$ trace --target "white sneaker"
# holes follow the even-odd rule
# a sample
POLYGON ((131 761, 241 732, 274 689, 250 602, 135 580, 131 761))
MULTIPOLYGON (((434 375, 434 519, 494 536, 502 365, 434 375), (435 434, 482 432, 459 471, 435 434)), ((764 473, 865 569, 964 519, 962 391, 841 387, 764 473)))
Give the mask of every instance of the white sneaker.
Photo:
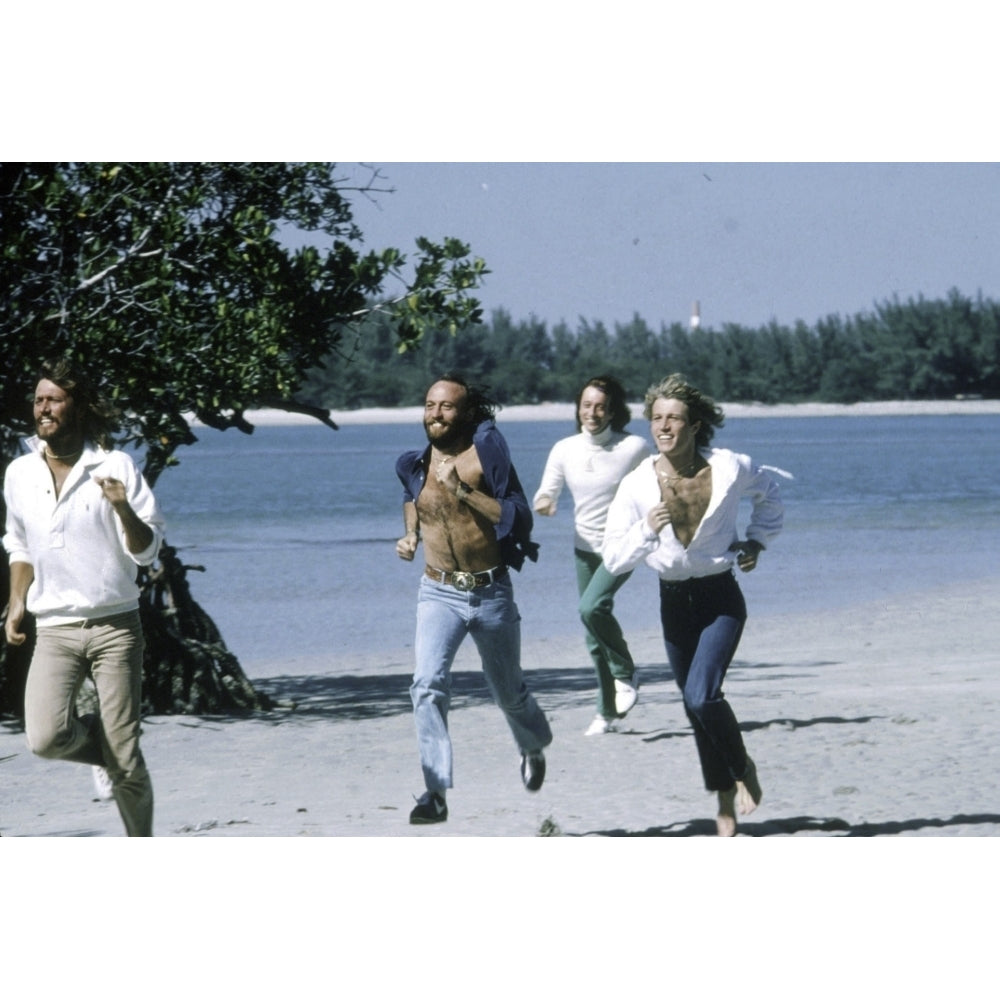
POLYGON ((93 783, 98 799, 105 801, 113 799, 113 788, 111 780, 107 770, 103 767, 99 766, 92 766, 93 783))
POLYGON ((598 714, 594 718, 584 735, 586 736, 601 735, 616 732, 617 728, 612 720, 598 714))
POLYGON ((634 706, 638 699, 638 681, 634 674, 630 681, 615 680, 615 707, 619 718, 624 717, 634 706))

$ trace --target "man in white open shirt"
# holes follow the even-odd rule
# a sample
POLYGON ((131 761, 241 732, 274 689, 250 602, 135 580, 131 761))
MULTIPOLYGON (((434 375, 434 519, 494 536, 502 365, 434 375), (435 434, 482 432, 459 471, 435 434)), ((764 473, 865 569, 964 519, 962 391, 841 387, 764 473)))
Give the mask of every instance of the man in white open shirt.
POLYGON ((25 690, 25 733, 30 750, 40 756, 105 767, 128 836, 152 836, 153 796, 151 781, 139 747, 141 680, 144 642, 138 609, 137 567, 154 561, 163 537, 164 522, 152 492, 128 454, 110 449, 111 411, 92 391, 87 378, 63 361, 43 366, 32 406, 37 435, 28 440, 29 453, 9 464, 3 485, 7 517, 4 546, 10 558, 11 596, 5 627, 7 641, 14 646, 26 641, 21 627, 26 610, 36 617, 37 638, 25 690), (88 672, 97 689, 100 715, 77 718, 75 709, 77 694, 88 672))
POLYGON ((759 805, 762 795, 753 760, 747 754, 735 716, 721 689, 746 621, 746 604, 732 570, 735 563, 744 572, 754 569, 760 553, 779 532, 783 522, 783 508, 776 483, 747 456, 709 446, 714 430, 724 422, 721 408, 676 374, 647 390, 644 409, 658 453, 624 478, 608 512, 603 559, 610 574, 627 573, 644 561, 660 578, 661 620, 668 659, 693 729, 706 788, 718 794, 717 828, 720 836, 736 835, 736 814, 746 815, 759 805), (739 540, 737 516, 744 497, 753 504, 745 540, 739 540))

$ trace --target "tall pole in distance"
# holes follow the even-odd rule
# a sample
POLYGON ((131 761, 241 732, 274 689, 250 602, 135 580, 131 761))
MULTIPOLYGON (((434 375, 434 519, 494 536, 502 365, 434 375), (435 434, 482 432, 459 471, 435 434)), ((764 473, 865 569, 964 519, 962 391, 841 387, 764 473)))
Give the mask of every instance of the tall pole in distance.
POLYGON ((690 322, 690 330, 693 332, 697 330, 700 326, 700 302, 696 299, 692 304, 690 322))

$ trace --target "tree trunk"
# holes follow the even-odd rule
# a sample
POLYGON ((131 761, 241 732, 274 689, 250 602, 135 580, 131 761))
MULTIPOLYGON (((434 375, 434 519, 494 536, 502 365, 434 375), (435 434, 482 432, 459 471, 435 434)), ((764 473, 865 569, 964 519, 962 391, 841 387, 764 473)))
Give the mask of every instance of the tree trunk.
POLYGON ((145 574, 140 601, 140 610, 146 642, 143 689, 144 711, 149 714, 219 714, 272 708, 271 700, 255 690, 243 671, 236 656, 227 648, 215 623, 192 597, 186 575, 189 570, 204 571, 204 567, 182 565, 175 549, 164 542, 160 549, 158 566, 145 574))
MULTIPOLYGON (((199 715, 228 714, 269 709, 274 705, 268 697, 256 691, 235 656, 227 647, 212 619, 191 596, 186 576, 188 570, 204 571, 203 567, 182 565, 174 548, 165 543, 161 546, 158 565, 141 573, 140 613, 146 644, 143 673, 142 714, 182 714, 199 715)), ((34 643, 34 624, 27 615, 23 629, 29 638, 21 647, 12 647, 0 638, 0 715, 24 719, 24 687, 34 643)), ((8 577, 3 573, 5 592, 8 577)), ((2 618, 6 617, 6 598, 2 618)))

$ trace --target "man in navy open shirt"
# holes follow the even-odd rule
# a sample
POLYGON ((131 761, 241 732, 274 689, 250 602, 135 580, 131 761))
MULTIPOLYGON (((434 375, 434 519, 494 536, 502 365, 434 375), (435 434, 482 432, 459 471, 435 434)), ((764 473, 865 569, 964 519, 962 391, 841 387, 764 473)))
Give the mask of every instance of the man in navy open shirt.
POLYGON ((482 391, 455 374, 444 374, 431 385, 426 396, 423 422, 429 446, 402 454, 395 468, 404 488, 404 534, 395 547, 401 559, 413 561, 420 541, 424 543, 426 566, 419 588, 415 650, 416 667, 411 690, 425 790, 410 815, 411 824, 439 823, 447 819, 446 791, 452 786, 452 746, 447 726, 451 666, 462 640, 471 634, 479 652, 487 686, 505 716, 521 755, 521 776, 527 790, 538 791, 545 777, 544 749, 553 739, 548 721, 524 682, 520 661, 520 618, 508 569, 520 570, 525 558, 537 559, 537 547, 530 539, 532 515, 504 439, 494 424, 495 404, 482 391))

